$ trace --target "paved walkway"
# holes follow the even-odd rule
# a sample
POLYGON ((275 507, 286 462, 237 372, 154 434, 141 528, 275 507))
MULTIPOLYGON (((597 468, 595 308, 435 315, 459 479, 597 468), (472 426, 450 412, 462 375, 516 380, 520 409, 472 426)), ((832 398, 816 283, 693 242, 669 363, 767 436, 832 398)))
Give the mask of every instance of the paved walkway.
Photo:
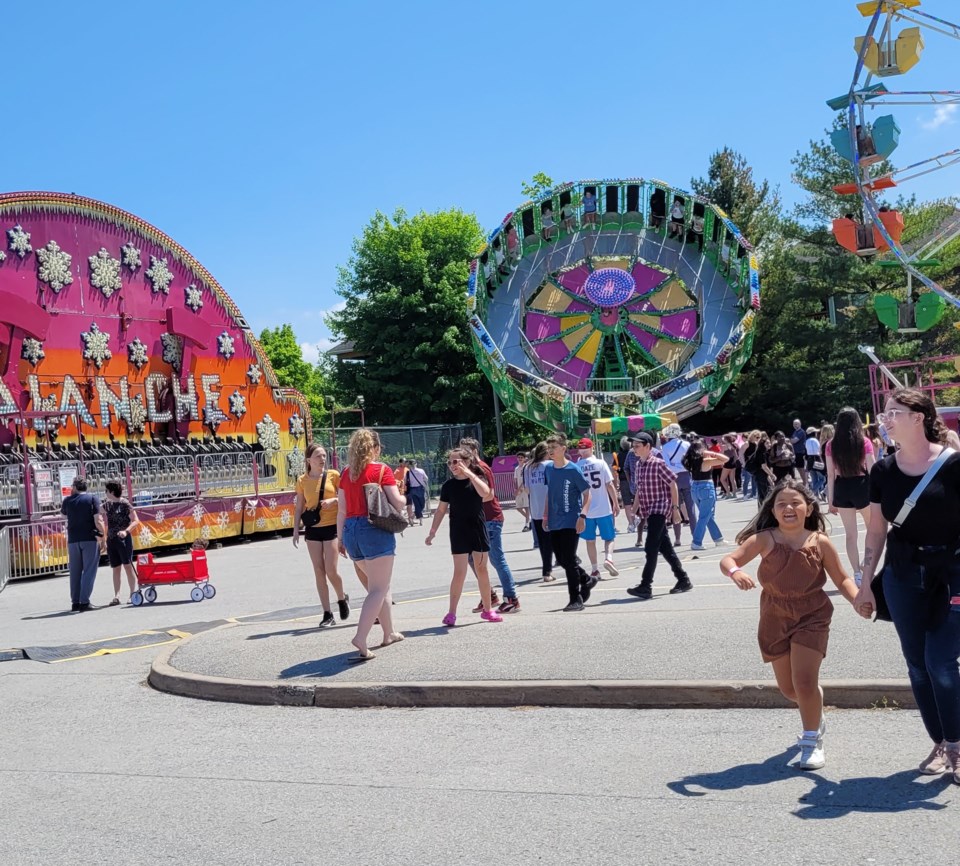
MULTIPOLYGON (((584 612, 564 613, 565 581, 542 584, 538 568, 517 571, 523 608, 499 624, 486 623, 470 610, 478 601, 476 590, 463 596, 455 629, 440 625, 448 606, 445 586, 437 585, 398 595, 394 611, 397 626, 407 636, 403 643, 377 650, 381 630, 375 626, 370 642, 377 658, 362 664, 350 664, 356 618, 328 630, 317 629, 318 610, 292 609, 209 630, 161 653, 151 680, 155 686, 181 694, 260 703, 288 703, 332 706, 377 705, 510 705, 536 703, 565 706, 783 706, 769 667, 761 661, 756 642, 759 592, 741 592, 719 574, 718 561, 732 546, 716 547, 695 555, 684 545, 679 549, 696 587, 691 593, 669 595, 673 580, 665 564, 658 569, 654 599, 643 603, 625 593, 638 579, 644 555, 628 546, 633 536, 620 535, 620 576, 601 581, 584 612)), ((822 671, 830 702, 838 706, 861 707, 892 702, 911 707, 904 667, 892 626, 862 621, 830 585, 836 610, 829 654, 822 671)), ((750 504, 728 503, 722 509, 728 538, 750 513, 750 504)))

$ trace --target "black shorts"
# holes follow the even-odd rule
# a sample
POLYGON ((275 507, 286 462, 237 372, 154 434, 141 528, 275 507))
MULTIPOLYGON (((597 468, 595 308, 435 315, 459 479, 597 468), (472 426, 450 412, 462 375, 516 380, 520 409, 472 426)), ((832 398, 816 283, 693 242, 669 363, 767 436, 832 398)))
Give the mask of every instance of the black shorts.
POLYGON ((110 567, 118 567, 122 565, 131 564, 133 560, 133 540, 128 534, 124 539, 117 536, 108 537, 107 546, 107 551, 110 567))
POLYGON ((799 453, 795 452, 795 466, 800 469, 804 469, 806 466, 806 458, 807 456, 805 452, 801 452, 799 453))
POLYGON ((335 540, 337 536, 337 528, 336 524, 324 526, 318 524, 305 529, 304 536, 307 541, 313 541, 322 542, 335 540))
POLYGON ((869 476, 863 475, 852 477, 839 477, 835 479, 832 505, 837 508, 850 508, 860 510, 868 507, 870 503, 869 494, 869 476))

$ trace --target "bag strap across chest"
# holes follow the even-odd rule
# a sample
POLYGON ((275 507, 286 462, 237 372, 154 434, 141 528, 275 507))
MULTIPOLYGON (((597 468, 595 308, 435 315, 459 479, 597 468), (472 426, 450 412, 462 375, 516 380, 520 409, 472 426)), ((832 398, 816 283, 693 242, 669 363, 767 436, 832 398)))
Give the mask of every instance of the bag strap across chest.
POLYGON ((893 527, 900 528, 915 506, 919 498, 950 456, 956 453, 952 448, 944 447, 934 462, 929 468, 911 493, 907 498, 893 522, 893 527))

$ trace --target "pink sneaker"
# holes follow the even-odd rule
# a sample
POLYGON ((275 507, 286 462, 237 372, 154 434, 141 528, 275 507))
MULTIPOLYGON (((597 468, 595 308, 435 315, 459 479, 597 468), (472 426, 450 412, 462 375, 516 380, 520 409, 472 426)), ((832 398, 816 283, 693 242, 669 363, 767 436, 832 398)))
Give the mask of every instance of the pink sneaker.
POLYGON ((490 622, 502 622, 503 618, 497 611, 491 610, 484 610, 481 614, 481 619, 490 622))
POLYGON ((451 627, 455 626, 456 622, 456 614, 449 613, 443 617, 442 623, 444 626, 451 627))

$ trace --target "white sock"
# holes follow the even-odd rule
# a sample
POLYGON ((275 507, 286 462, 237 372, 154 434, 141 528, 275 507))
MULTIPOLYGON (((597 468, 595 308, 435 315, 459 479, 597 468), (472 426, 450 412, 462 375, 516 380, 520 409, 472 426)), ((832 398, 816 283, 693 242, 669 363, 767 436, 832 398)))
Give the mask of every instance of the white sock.
POLYGON ((802 737, 805 739, 810 739, 814 740, 818 738, 820 734, 818 730, 809 731, 805 730, 802 733, 802 737))

